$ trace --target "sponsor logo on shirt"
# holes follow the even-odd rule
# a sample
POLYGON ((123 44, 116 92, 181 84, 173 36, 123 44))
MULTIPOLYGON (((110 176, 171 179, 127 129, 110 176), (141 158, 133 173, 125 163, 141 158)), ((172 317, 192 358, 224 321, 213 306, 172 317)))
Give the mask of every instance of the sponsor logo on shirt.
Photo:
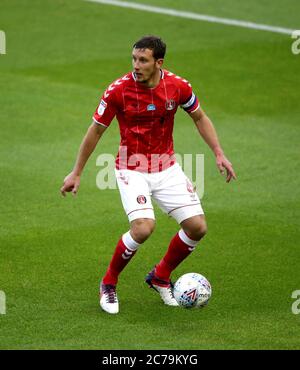
POLYGON ((155 111, 156 110, 156 106, 153 104, 149 104, 147 107, 147 111, 155 111))

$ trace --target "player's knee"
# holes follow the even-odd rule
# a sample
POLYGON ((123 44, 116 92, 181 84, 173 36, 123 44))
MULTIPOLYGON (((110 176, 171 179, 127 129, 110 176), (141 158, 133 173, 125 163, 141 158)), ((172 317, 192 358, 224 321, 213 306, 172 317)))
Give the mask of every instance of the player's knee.
POLYGON ((207 225, 204 220, 204 222, 199 223, 195 228, 192 233, 193 234, 193 238, 191 238, 195 240, 199 240, 201 239, 206 235, 207 231, 207 225))
POLYGON ((138 220, 134 220, 131 224, 131 233, 134 240, 139 243, 142 243, 147 240, 152 233, 155 227, 155 221, 151 219, 136 219, 138 220))
POLYGON ((201 219, 190 223, 186 225, 182 225, 184 230, 186 233, 192 240, 199 241, 206 235, 207 231, 207 225, 204 219, 201 219))

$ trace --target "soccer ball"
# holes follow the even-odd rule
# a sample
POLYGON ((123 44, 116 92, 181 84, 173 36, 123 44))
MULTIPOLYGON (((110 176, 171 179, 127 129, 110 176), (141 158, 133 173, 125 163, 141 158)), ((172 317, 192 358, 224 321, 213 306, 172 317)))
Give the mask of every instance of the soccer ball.
POLYGON ((188 273, 183 275, 178 279, 174 285, 173 292, 175 298, 179 305, 185 308, 189 308, 196 307, 200 308, 206 305, 210 298, 212 293, 212 289, 210 284, 208 280, 202 275, 197 273, 188 273))

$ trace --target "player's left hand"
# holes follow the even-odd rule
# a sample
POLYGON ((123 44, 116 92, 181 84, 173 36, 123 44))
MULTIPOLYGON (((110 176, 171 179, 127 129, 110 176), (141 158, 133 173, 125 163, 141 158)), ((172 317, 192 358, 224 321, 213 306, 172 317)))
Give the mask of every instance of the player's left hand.
POLYGON ((66 196, 66 192, 71 192, 73 195, 74 196, 77 194, 79 186, 80 186, 80 176, 75 174, 72 171, 70 174, 65 177, 63 185, 60 190, 61 194, 65 197, 66 196))
POLYGON ((216 158, 216 162, 217 166, 220 171, 221 174, 224 175, 226 169, 226 182, 229 183, 231 179, 237 179, 236 175, 233 169, 231 162, 226 158, 224 154, 218 154, 216 158))

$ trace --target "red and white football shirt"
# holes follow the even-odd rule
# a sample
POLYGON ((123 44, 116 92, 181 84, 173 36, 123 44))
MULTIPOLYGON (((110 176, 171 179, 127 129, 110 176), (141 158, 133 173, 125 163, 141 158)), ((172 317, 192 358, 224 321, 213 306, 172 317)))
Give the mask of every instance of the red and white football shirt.
POLYGON ((93 118, 96 123, 108 127, 115 116, 119 123, 121 139, 119 151, 116 160, 116 169, 129 169, 144 172, 159 172, 169 167, 175 163, 173 144, 173 136, 174 116, 179 105, 189 113, 198 109, 199 103, 188 81, 166 70, 162 70, 159 84, 154 88, 148 88, 137 82, 134 73, 131 72, 120 78, 111 84, 104 93, 93 118))

